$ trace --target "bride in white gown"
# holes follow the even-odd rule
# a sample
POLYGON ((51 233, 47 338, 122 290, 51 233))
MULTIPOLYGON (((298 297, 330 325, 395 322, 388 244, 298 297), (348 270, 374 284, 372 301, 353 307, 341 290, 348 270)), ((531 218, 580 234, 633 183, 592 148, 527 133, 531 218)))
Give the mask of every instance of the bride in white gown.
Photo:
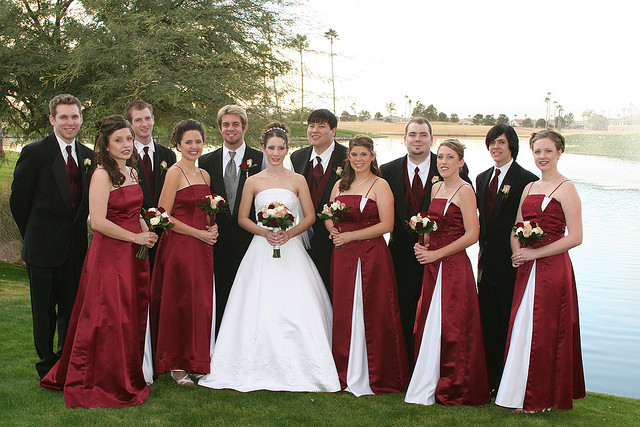
POLYGON ((197 384, 212 388, 229 388, 244 392, 256 390, 291 391, 340 391, 340 385, 331 349, 332 313, 329 297, 316 267, 304 248, 300 235, 315 222, 315 212, 305 178, 285 168, 283 162, 288 151, 287 129, 285 125, 275 122, 265 127, 262 138, 262 149, 268 161, 268 168, 246 180, 239 210, 238 224, 255 235, 242 261, 232 288, 211 359, 210 373, 202 378, 197 384), (298 224, 287 230, 274 232, 248 219, 254 197, 256 213, 264 206, 275 201, 282 203, 297 217, 298 224), (274 245, 281 245, 281 258, 272 258, 274 245), (304 220, 299 213, 304 211, 304 220))

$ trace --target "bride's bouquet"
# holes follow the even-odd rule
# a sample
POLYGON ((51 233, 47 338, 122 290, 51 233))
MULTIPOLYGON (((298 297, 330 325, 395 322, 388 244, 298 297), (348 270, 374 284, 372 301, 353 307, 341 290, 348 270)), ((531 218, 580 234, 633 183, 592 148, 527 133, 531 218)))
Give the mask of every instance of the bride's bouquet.
MULTIPOLYGON (((261 210, 257 214, 258 221, 268 228, 272 228, 275 233, 278 229, 285 230, 294 224, 294 217, 286 206, 279 202, 274 201, 262 207, 261 210)), ((273 258, 281 258, 280 249, 280 245, 275 245, 273 251, 273 258)))
MULTIPOLYGON (((323 221, 330 220, 333 222, 335 227, 339 229, 337 226, 337 224, 342 217, 351 210, 352 206, 337 200, 333 201, 335 202, 325 204, 321 212, 316 215, 323 221)), ((341 248, 342 246, 336 246, 336 248, 341 248)))
POLYGON ((433 231, 437 230, 437 226, 436 222, 430 219, 426 212, 422 212, 424 213, 419 213, 411 217, 407 223, 410 229, 414 232, 418 234, 419 238, 419 242, 421 245, 425 245, 425 236, 429 237, 427 236, 433 231))
POLYGON ((531 246, 540 241, 546 234, 535 222, 531 221, 523 221, 515 224, 513 230, 520 243, 524 246, 531 246))
POLYGON ((215 223, 216 215, 224 210, 228 208, 229 204, 223 197, 216 194, 212 194, 200 198, 198 202, 201 209, 208 215, 212 218, 213 225, 215 223))
MULTIPOLYGON (((152 208, 142 210, 142 217, 149 229, 149 230, 154 231, 158 229, 166 230, 172 228, 175 224, 171 221, 167 212, 162 208, 152 208)), ((136 255, 137 258, 143 259, 147 258, 149 249, 146 245, 142 245, 136 255)))

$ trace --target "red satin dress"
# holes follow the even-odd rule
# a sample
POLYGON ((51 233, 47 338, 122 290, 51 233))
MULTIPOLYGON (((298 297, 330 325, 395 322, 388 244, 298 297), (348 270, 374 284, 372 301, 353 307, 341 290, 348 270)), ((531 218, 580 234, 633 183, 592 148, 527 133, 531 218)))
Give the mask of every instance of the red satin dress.
MULTIPOLYGON (((422 285, 422 292, 418 305, 414 334, 414 360, 418 358, 419 353, 433 351, 426 346, 431 344, 422 342, 425 324, 436 285, 439 270, 441 269, 441 314, 439 377, 430 379, 437 383, 435 390, 435 401, 446 406, 459 405, 482 405, 490 402, 490 389, 476 285, 471 264, 465 249, 425 266, 422 285)), ((463 236, 465 232, 462 213, 459 207, 452 202, 446 209, 447 199, 435 198, 431 201, 428 214, 437 223, 437 230, 430 234, 429 243, 429 250, 436 250, 449 244, 463 236)), ((415 381, 419 381, 414 374, 407 395, 409 399, 415 381)))
MULTIPOLYGON (((342 247, 334 249, 331 264, 331 278, 333 310, 333 323, 332 348, 342 389, 348 386, 347 380, 356 277, 358 260, 361 262, 362 297, 365 336, 370 388, 375 394, 401 392, 406 390, 409 377, 408 361, 400 317, 396 284, 393 264, 389 250, 383 237, 381 236, 372 239, 349 242, 342 247)), ((380 222, 376 202, 368 198, 361 212, 361 195, 340 195, 335 198, 353 208, 339 220, 338 227, 343 232, 364 229, 380 222)))
MULTIPOLYGON (((521 407, 525 410, 535 411, 547 408, 569 409, 573 408, 573 399, 585 398, 585 388, 581 350, 577 293, 575 278, 571 261, 568 252, 558 254, 528 262, 518 268, 514 292, 506 353, 508 357, 522 358, 528 356, 529 362, 527 372, 517 373, 508 372, 508 363, 506 364, 496 403, 508 407, 521 407), (516 331, 514 324, 518 312, 524 308, 522 302, 528 291, 528 285, 531 274, 535 274, 532 319, 527 320, 532 327, 529 354, 524 355, 520 349, 510 345, 516 331), (524 401, 514 405, 509 396, 503 394, 512 387, 510 378, 521 377, 518 387, 526 385, 524 392, 524 401)), ((522 205, 523 220, 536 222, 546 234, 541 241, 531 247, 536 248, 555 242, 565 235, 566 222, 562 205, 552 197, 543 210, 542 206, 545 198, 543 194, 527 195, 522 205)))
MULTIPOLYGON (((213 266, 213 247, 194 237, 168 230, 162 233, 156 256, 151 285, 151 314, 152 340, 154 359, 154 372, 161 373, 173 370, 182 370, 192 373, 209 373, 210 365, 210 349, 213 312, 214 277, 213 266)), ((206 230, 207 216, 197 203, 199 199, 211 193, 209 186, 205 184, 193 184, 177 191, 171 215, 182 222, 197 229, 206 230)))
MULTIPOLYGON (((108 237, 96 231, 93 236, 85 261, 63 351, 60 359, 40 383, 42 387, 53 390, 63 389, 66 407, 119 407, 143 403, 149 395, 150 390, 145 381, 142 368, 149 296, 149 262, 135 257, 140 245, 108 237)), ((143 197, 140 185, 129 185, 111 191, 108 202, 106 219, 127 230, 138 234, 141 230, 139 220, 143 197)))

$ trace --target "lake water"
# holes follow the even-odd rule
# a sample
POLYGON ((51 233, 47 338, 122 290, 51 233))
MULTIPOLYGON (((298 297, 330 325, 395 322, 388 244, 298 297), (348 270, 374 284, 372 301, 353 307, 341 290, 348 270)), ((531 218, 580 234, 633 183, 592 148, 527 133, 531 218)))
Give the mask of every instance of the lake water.
MULTIPOLYGON (((583 358, 587 390, 627 397, 640 398, 640 223, 635 222, 640 211, 640 162, 603 157, 570 154, 570 147, 569 152, 562 155, 559 164, 560 172, 574 181, 582 201, 584 242, 569 252, 574 266, 578 290, 583 358)), ((466 148, 465 156, 474 185, 476 175, 493 165, 482 139, 463 139, 466 148)), ((379 165, 406 154, 402 139, 381 138, 375 140, 379 165)), ((539 176, 527 144, 522 142, 518 159, 521 165, 539 176)), ((467 250, 475 269, 478 249, 475 244, 467 250)), ((440 141, 436 138, 434 149, 440 141)))

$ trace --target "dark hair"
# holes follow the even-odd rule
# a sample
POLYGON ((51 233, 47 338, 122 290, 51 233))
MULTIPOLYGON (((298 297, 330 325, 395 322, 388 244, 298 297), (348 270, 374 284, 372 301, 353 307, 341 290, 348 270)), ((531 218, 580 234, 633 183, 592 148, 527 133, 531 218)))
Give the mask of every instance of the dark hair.
MULTIPOLYGON (((374 156, 375 154, 373 141, 368 135, 360 134, 355 136, 350 140, 347 155, 344 163, 343 174, 339 186, 339 191, 344 191, 348 190, 355 179, 355 172, 351 166, 349 159, 349 154, 353 148, 357 146, 367 148, 374 156)), ((376 159, 373 159, 370 166, 370 169, 373 174, 377 176, 381 176, 379 168, 376 159)))
POLYGON ((308 124, 317 123, 328 123, 331 130, 337 128, 338 120, 336 116, 328 109, 319 109, 313 111, 309 116, 307 122, 308 124))
POLYGON ((188 131, 195 130, 200 132, 203 142, 205 141, 205 132, 202 124, 197 121, 193 119, 186 119, 177 123, 174 127, 173 132, 171 136, 171 141, 175 149, 181 141, 184 134, 188 131))
MULTIPOLYGON (((110 137, 114 132, 124 128, 128 128, 132 136, 134 135, 133 129, 123 116, 117 115, 112 115, 105 118, 102 122, 98 123, 98 134, 95 141, 96 163, 104 168, 107 172, 114 187, 120 187, 125 181, 125 177, 120 170, 115 160, 109 153, 107 149, 110 137)), ((133 168, 137 167, 137 155, 135 155, 135 148, 132 146, 133 153, 130 160, 133 167, 130 176, 135 179, 137 178, 133 172, 133 168)))
POLYGON ((530 140, 530 146, 533 150, 533 144, 537 141, 541 139, 548 138, 554 141, 557 150, 564 152, 565 148, 565 138, 561 134, 554 130, 549 128, 540 131, 536 133, 536 132, 532 133, 530 140))
POLYGON ((495 126, 490 129, 486 136, 485 144, 488 150, 490 145, 496 138, 497 138, 504 133, 508 141, 509 148, 511 152, 512 158, 515 160, 517 157, 519 149, 519 139, 517 134, 513 127, 509 125, 505 124, 500 124, 495 126))
POLYGON ((57 94, 49 103, 49 112, 52 117, 56 118, 56 109, 59 104, 72 105, 76 105, 78 108, 80 114, 82 114, 82 105, 78 98, 72 95, 68 94, 57 94))
POLYGON ((266 147, 267 140, 273 137, 278 137, 282 138, 285 142, 285 147, 289 148, 288 143, 288 137, 289 129, 284 123, 273 121, 266 125, 263 129, 261 135, 261 143, 262 147, 266 147))
POLYGON ((404 131, 405 137, 407 134, 409 125, 413 123, 422 124, 426 124, 428 127, 430 136, 433 137, 432 126, 430 122, 425 118, 421 117, 413 117, 406 123, 405 128, 405 133, 404 131))
POLYGON ((132 120, 132 110, 143 110, 147 107, 153 116, 153 110, 152 105, 140 99, 136 99, 128 105, 125 110, 124 114, 127 120, 131 122, 132 120))

